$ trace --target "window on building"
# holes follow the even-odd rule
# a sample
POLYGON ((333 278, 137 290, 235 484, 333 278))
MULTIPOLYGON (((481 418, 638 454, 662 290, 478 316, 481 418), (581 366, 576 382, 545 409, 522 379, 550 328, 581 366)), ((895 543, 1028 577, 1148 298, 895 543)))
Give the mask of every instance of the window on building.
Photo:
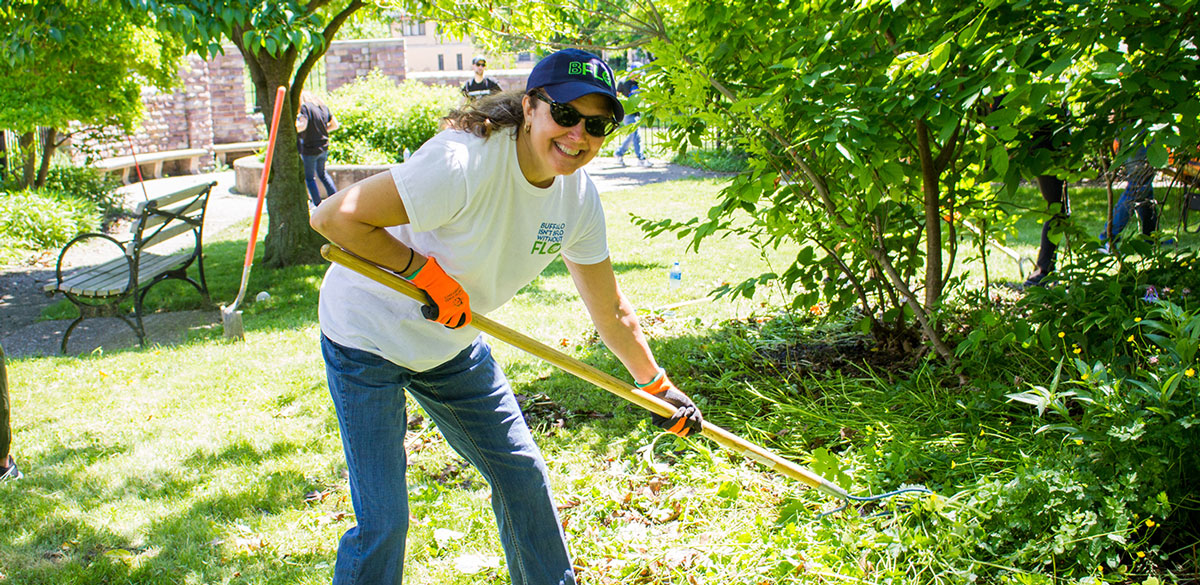
POLYGON ((257 90, 247 66, 243 65, 243 91, 245 102, 245 113, 250 114, 261 112, 261 108, 258 102, 257 90))
POLYGON ((438 66, 438 70, 441 71, 445 70, 444 61, 444 56, 440 54, 437 56, 438 66))
POLYGON ((424 21, 405 20, 402 27, 402 36, 425 36, 426 32, 426 25, 424 21))
POLYGON ((458 70, 462 70, 464 69, 463 62, 463 57, 461 53, 460 53, 456 55, 457 61, 457 68, 458 70))

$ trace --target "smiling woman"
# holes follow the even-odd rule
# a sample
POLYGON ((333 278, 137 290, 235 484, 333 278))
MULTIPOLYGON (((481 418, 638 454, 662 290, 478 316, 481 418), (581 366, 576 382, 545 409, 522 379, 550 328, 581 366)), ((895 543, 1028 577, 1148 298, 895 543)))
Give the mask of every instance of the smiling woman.
POLYGON ((424 305, 335 263, 322 284, 319 309, 323 354, 350 475, 352 501, 359 524, 342 538, 333 583, 400 583, 409 518, 404 454, 406 391, 423 407, 453 448, 479 470, 491 485, 493 506, 513 583, 574 585, 575 574, 553 500, 546 465, 525 422, 507 379, 477 331, 468 329, 473 310, 485 314, 503 305, 561 255, 599 335, 641 387, 677 408, 671 417, 654 417, 655 424, 682 437, 701 430, 702 416, 691 400, 671 383, 652 355, 632 305, 619 290, 609 257, 604 217, 597 188, 582 168, 596 155, 623 115, 609 66, 595 54, 566 49, 546 57, 531 72, 525 90, 481 98, 446 117, 449 128, 427 142, 405 162, 337 193, 314 210, 311 225, 336 244, 413 282, 428 298, 424 305))

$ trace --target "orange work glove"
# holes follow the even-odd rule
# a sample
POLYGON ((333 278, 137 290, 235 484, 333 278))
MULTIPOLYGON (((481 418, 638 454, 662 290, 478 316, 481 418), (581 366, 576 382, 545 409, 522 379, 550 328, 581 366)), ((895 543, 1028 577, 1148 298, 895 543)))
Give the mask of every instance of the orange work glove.
POLYGON ((678 408, 671 417, 664 417, 652 413, 652 423, 659 427, 679 436, 686 437, 692 432, 701 433, 703 421, 700 411, 687 395, 678 389, 667 377, 664 370, 659 369, 658 375, 650 382, 645 385, 637 385, 643 390, 668 403, 678 408))
POLYGON ((429 305, 422 306, 422 314, 427 319, 436 321, 451 329, 460 328, 470 323, 471 315, 468 295, 457 281, 445 273, 433 257, 429 257, 426 263, 409 280, 424 292, 429 300, 429 305))

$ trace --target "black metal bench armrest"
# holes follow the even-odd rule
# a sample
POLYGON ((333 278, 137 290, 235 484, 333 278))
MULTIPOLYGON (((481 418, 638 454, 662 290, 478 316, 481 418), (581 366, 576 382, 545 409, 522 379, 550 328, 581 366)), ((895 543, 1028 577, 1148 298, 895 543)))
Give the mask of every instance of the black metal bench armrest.
POLYGON ((125 243, 109 235, 101 233, 89 232, 77 236, 68 242, 60 252, 56 265, 56 284, 61 286, 64 280, 63 269, 63 262, 69 249, 76 244, 91 239, 102 239, 110 242, 117 247, 123 257, 125 258, 130 276, 130 286, 132 287, 135 283, 134 260, 126 251, 125 243))

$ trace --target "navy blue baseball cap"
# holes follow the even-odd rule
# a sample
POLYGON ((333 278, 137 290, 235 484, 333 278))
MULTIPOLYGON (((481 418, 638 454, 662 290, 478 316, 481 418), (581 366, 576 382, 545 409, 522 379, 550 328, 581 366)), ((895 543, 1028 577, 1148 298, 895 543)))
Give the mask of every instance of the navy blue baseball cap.
POLYGON ((616 92, 615 79, 612 68, 599 57, 591 53, 576 49, 564 49, 547 56, 537 63, 527 79, 526 93, 539 87, 543 88, 549 97, 556 102, 566 103, 588 94, 600 94, 608 98, 611 103, 614 119, 618 121, 624 119, 624 111, 616 92))

